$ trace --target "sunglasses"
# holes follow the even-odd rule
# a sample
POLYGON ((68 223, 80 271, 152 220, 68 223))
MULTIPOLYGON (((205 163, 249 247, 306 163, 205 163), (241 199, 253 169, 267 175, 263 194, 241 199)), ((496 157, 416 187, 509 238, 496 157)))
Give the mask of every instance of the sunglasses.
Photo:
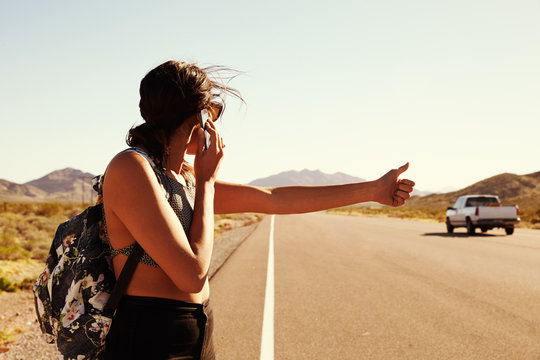
POLYGON ((202 127, 205 128, 206 123, 209 119, 211 117, 214 122, 219 119, 223 111, 223 104, 219 103, 211 103, 209 108, 204 109, 200 111, 199 115, 202 127))
POLYGON ((206 130, 206 122, 211 118, 213 122, 219 119, 223 111, 223 104, 215 102, 217 103, 211 103, 210 107, 206 109, 201 110, 199 114, 199 118, 201 127, 205 130, 205 136, 206 140, 205 145, 205 149, 208 149, 210 145, 210 134, 206 130))
POLYGON ((211 112, 213 121, 215 121, 219 119, 222 114, 224 109, 224 105, 222 103, 214 102, 215 103, 211 103, 209 111, 211 112))

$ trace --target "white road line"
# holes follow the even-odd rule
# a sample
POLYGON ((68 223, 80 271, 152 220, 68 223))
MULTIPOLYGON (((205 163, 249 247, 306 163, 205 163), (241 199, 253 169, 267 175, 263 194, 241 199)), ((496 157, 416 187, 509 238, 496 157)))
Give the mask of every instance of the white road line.
POLYGON ((274 360, 274 229, 275 215, 271 215, 269 242, 267 274, 264 309, 263 318, 261 342, 261 347, 260 360, 274 360))

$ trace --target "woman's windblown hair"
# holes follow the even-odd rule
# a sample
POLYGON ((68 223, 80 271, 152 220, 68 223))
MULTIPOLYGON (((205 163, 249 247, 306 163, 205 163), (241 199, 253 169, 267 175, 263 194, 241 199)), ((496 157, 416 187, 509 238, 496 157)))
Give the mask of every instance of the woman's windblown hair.
MULTIPOLYGON (((139 106, 141 115, 145 122, 130 129, 127 136, 126 141, 129 146, 143 146, 159 166, 163 167, 171 134, 189 117, 209 106, 212 101, 219 97, 223 103, 224 95, 229 94, 243 100, 239 92, 227 86, 228 81, 223 83, 221 76, 216 80, 211 80, 209 76, 223 72, 229 72, 229 69, 215 66, 202 69, 196 65, 183 62, 167 61, 150 71, 142 80, 140 86, 140 99, 139 106)), ((234 76, 224 78, 230 81, 234 76)))

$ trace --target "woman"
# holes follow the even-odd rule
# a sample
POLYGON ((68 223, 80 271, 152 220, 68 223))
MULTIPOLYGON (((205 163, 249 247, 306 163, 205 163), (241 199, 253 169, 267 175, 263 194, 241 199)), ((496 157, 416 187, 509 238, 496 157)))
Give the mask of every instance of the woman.
POLYGON ((107 341, 105 359, 213 359, 212 334, 212 314, 209 302, 208 270, 213 246, 214 214, 246 212, 277 214, 303 213, 368 201, 394 206, 402 205, 409 197, 414 183, 409 180, 398 180, 398 176, 408 168, 407 164, 396 170, 392 170, 376 181, 335 186, 262 188, 221 182, 216 178, 223 155, 223 142, 213 123, 218 118, 222 105, 217 101, 226 91, 238 96, 237 92, 209 79, 207 72, 192 64, 168 61, 149 72, 140 83, 140 111, 145 123, 130 130, 127 140, 128 145, 138 148, 121 152, 109 164, 103 186, 103 196, 108 235, 113 250, 115 273, 119 273, 134 243, 138 243, 146 251, 117 310, 107 341), (205 113, 210 115, 205 127, 210 137, 210 146, 205 149, 205 133, 200 124, 205 113), (195 154, 194 167, 188 166, 185 161, 185 154, 195 154))

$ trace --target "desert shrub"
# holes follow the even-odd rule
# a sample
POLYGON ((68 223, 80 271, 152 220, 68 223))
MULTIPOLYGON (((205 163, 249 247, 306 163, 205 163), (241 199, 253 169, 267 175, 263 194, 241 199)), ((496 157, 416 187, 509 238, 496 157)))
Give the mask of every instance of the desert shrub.
POLYGON ((82 206, 81 204, 65 203, 54 202, 48 203, 10 203, 4 202, 0 207, 0 214, 7 213, 18 214, 26 216, 29 215, 34 215, 46 217, 51 217, 59 215, 66 219, 82 211, 87 206, 82 206))
POLYGON ((14 335, 11 331, 0 329, 0 345, 4 346, 14 341, 14 335))
POLYGON ((58 215, 44 217, 46 216, 30 215, 24 220, 34 227, 40 230, 51 231, 55 230, 59 223, 65 220, 65 217, 57 214, 58 215))
POLYGON ((0 291, 15 291, 19 289, 30 289, 38 276, 43 270, 44 266, 43 262, 39 261, 25 259, 27 260, 16 260, 14 261, 0 260, 0 291))
POLYGON ((17 290, 17 288, 10 280, 3 276, 0 276, 0 291, 12 292, 17 290))
POLYGON ((334 213, 350 215, 357 215, 380 216, 391 217, 405 219, 423 219, 440 221, 440 222, 444 221, 446 209, 427 209, 407 207, 400 207, 396 208, 385 206, 351 206, 347 207, 328 210, 329 212, 334 213))
POLYGON ((17 241, 15 237, 11 234, 7 233, 3 232, 5 233, 0 233, 0 246, 13 246, 17 245, 17 241))
POLYGON ((34 213, 39 216, 52 216, 62 212, 63 208, 61 204, 59 203, 44 203, 38 205, 37 208, 34 213))
POLYGON ((11 260, 32 258, 41 260, 45 260, 46 254, 43 250, 49 248, 57 226, 60 222, 66 220, 61 216, 44 217, 32 214, 30 215, 24 215, 20 213, 11 213, 0 213, 0 259, 5 260, 11 260))
POLYGON ((11 260, 24 259, 29 257, 31 255, 28 251, 21 248, 19 242, 16 237, 9 233, 0 233, 0 259, 5 260, 11 260))
POLYGON ((7 222, 2 226, 0 226, 0 233, 6 236, 4 237, 6 238, 0 238, 0 243, 7 241, 8 238, 16 238, 19 233, 17 225, 21 222, 17 219, 7 219, 7 222))
POLYGON ((227 231, 232 229, 232 224, 228 223, 218 224, 219 229, 223 231, 223 230, 227 231))
POLYGON ((534 224, 540 224, 540 206, 534 213, 534 215, 531 221, 534 224))
POLYGON ((0 275, 0 292, 4 291, 7 292, 13 292, 17 291, 21 289, 28 290, 32 289, 34 283, 35 283, 37 276, 34 278, 26 278, 18 282, 14 282, 4 275, 0 275))
POLYGON ((45 231, 34 228, 30 228, 20 232, 21 238, 26 240, 22 242, 24 246, 29 246, 29 250, 30 248, 38 246, 42 244, 50 244, 52 239, 51 232, 45 231))
POLYGON ((15 260, 26 259, 30 258, 30 252, 21 248, 17 246, 0 246, 0 259, 5 260, 15 260))
POLYGON ((249 226, 259 222, 260 221, 261 221, 264 216, 261 214, 252 214, 254 215, 249 218, 244 220, 242 224, 242 226, 249 226))
POLYGON ((522 221, 522 223, 530 223, 531 227, 537 230, 540 226, 540 207, 538 208, 522 208, 520 212, 520 216, 522 221))
POLYGON ((31 250, 31 258, 33 259, 45 261, 48 255, 49 251, 49 247, 45 248, 35 248, 31 250))
POLYGON ((34 209, 34 204, 30 203, 9 203, 8 205, 4 207, 5 212, 16 214, 27 215, 33 213, 34 209))

